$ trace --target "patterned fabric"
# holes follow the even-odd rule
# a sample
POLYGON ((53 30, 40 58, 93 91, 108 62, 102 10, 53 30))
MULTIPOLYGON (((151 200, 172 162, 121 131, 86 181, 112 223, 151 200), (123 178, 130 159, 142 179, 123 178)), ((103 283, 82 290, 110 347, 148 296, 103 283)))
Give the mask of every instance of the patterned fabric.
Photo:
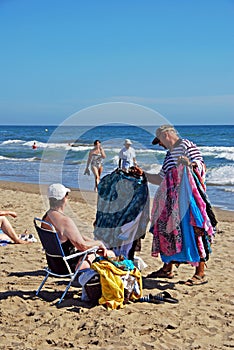
POLYGON ((198 263, 201 258, 206 258, 206 252, 203 243, 202 238, 199 234, 199 232, 205 234, 204 226, 209 226, 209 220, 207 217, 206 212, 204 212, 204 203, 197 204, 192 188, 194 185, 193 181, 192 183, 192 187, 190 182, 193 179, 187 174, 191 174, 190 168, 184 167, 181 180, 179 197, 180 217, 181 223, 180 223, 182 234, 182 241, 183 243, 181 252, 170 256, 168 256, 161 254, 162 262, 167 263, 174 261, 181 262, 198 263), (191 222, 193 223, 191 226, 191 222))
POLYGON ((179 188, 181 180, 182 174, 182 167, 174 167, 167 173, 157 191, 154 200, 152 209, 151 220, 152 225, 149 231, 153 233, 152 255, 157 257, 158 253, 162 253, 166 255, 172 255, 181 251, 182 247, 182 236, 180 224, 179 203, 179 188))
POLYGON ((193 195, 197 205, 198 210, 200 210, 203 220, 203 224, 202 226, 197 224, 196 221, 196 217, 192 212, 191 215, 191 224, 194 226, 202 227, 208 234, 208 235, 212 236, 213 234, 213 228, 207 213, 206 208, 206 204, 200 194, 197 187, 196 183, 194 179, 194 175, 191 170, 188 167, 187 170, 184 176, 188 187, 190 186, 192 190, 192 195, 193 195))
POLYGON ((209 216, 211 223, 213 227, 217 227, 216 226, 218 222, 213 211, 212 207, 206 192, 206 188, 200 176, 199 172, 195 169, 193 172, 194 181, 195 181, 199 193, 206 205, 206 211, 208 216, 209 216))
POLYGON ((145 235, 148 222, 149 222, 149 195, 147 182, 145 176, 132 176, 120 170, 116 170, 102 178, 98 186, 98 198, 96 220, 94 234, 95 238, 102 240, 110 248, 121 246, 123 244, 131 242, 145 235))
POLYGON ((212 225, 206 211, 206 204, 200 195, 192 172, 190 168, 181 165, 168 171, 155 197, 151 220, 153 224, 150 230, 154 235, 152 249, 152 255, 156 256, 160 253, 163 262, 168 263, 172 261, 196 263, 202 259, 207 260, 210 252, 211 252, 209 244, 212 240, 214 233, 212 225))
POLYGON ((93 153, 92 155, 91 162, 91 166, 99 168, 102 166, 102 160, 103 162, 102 155, 100 153, 98 154, 93 153))

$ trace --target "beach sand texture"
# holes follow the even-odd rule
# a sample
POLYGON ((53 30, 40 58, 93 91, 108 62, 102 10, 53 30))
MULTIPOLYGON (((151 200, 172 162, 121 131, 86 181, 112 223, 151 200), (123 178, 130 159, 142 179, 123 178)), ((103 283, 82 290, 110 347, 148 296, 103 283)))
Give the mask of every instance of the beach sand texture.
MULTIPOLYGON (((234 249, 233 245, 234 213, 215 209, 219 223, 212 254, 206 271, 209 282, 205 285, 189 287, 178 282, 191 278, 194 270, 191 266, 182 265, 177 269, 175 278, 171 280, 159 279, 144 279, 147 274, 161 267, 161 261, 151 257, 151 234, 147 233, 146 237, 142 244, 141 256, 148 266, 142 273, 143 277, 144 295, 157 293, 166 290, 179 300, 179 304, 128 303, 124 309, 108 311, 102 306, 91 307, 80 300, 81 289, 72 286, 63 303, 57 308, 56 303, 65 287, 63 281, 50 278, 41 293, 41 298, 35 296, 35 292, 44 277, 43 268, 46 264, 40 242, 24 245, 18 245, 10 244, 4 247, 0 247, 1 252, 0 329, 0 349, 38 349, 65 349, 69 348, 78 349, 157 349, 161 350, 168 349, 172 350, 183 349, 227 349, 234 348, 233 268, 234 260, 233 255, 234 249)), ((37 185, 0 182, 1 192, 1 208, 15 210, 19 216, 15 219, 9 218, 18 234, 23 233, 26 229, 37 237, 32 221, 35 216, 40 217, 44 214, 45 208, 37 185)), ((79 227, 84 234, 90 234, 95 216, 96 200, 94 193, 87 193, 84 199, 79 191, 73 191, 70 197, 72 212, 77 214, 79 227)))

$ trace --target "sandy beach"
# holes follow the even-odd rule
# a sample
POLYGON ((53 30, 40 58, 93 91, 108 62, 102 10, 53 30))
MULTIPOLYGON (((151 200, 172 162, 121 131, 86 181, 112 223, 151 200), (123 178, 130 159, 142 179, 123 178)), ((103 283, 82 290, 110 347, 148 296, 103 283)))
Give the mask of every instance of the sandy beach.
MULTIPOLYGON (((0 248, 1 252, 0 322, 1 336, 0 349, 64 349, 68 348, 81 349, 157 349, 161 350, 204 349, 225 349, 234 348, 233 303, 233 245, 234 213, 214 208, 219 222, 212 253, 206 269, 208 284, 190 287, 179 283, 192 277, 194 269, 187 265, 182 265, 177 269, 175 278, 171 280, 159 279, 146 279, 145 276, 161 266, 161 261, 151 257, 151 234, 147 233, 146 237, 142 242, 142 251, 138 254, 149 266, 142 271, 144 295, 157 293, 166 290, 179 300, 179 304, 128 303, 124 309, 108 311, 102 306, 91 307, 80 299, 82 289, 72 286, 63 303, 58 307, 56 303, 65 287, 63 282, 50 278, 41 293, 41 299, 34 294, 43 278, 43 268, 46 264, 40 242, 23 245, 10 244, 0 248)), ((26 229, 37 237, 33 224, 33 217, 42 217, 46 209, 46 205, 43 200, 38 185, 6 182, 2 181, 0 185, 1 191, 1 210, 16 210, 18 217, 9 219, 18 234, 24 233, 26 229)), ((73 216, 80 230, 85 234, 92 234, 92 224, 95 218, 96 204, 96 194, 76 190, 71 193, 69 214, 73 216)))

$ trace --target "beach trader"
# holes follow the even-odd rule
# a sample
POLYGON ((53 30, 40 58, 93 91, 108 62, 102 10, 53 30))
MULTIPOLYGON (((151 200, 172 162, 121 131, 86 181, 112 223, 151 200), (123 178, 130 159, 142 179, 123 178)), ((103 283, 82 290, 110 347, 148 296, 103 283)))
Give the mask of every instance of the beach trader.
POLYGON ((163 267, 147 276, 151 278, 174 278, 173 264, 189 263, 195 267, 195 275, 184 283, 191 286, 206 283, 207 281, 205 274, 205 263, 209 259, 210 247, 214 233, 214 227, 217 222, 210 206, 205 190, 205 167, 202 155, 196 145, 189 140, 180 138, 175 128, 171 125, 162 125, 156 131, 156 136, 152 142, 153 146, 157 144, 168 150, 165 157, 161 170, 158 174, 152 174, 145 172, 148 181, 159 186, 154 199, 151 216, 151 226, 150 231, 153 235, 152 250, 152 256, 156 257, 159 253, 164 264, 163 267))

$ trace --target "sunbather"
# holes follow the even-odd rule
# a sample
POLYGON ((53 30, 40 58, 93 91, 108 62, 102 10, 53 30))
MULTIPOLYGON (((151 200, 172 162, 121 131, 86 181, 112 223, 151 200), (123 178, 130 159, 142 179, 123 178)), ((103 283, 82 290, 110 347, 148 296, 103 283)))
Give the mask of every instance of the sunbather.
POLYGON ((0 211, 0 227, 3 232, 4 233, 0 235, 0 239, 3 240, 10 240, 17 244, 23 244, 30 243, 26 241, 21 239, 16 233, 6 216, 10 216, 14 218, 18 216, 17 215, 16 212, 12 211, 0 211))
MULTIPOLYGON (((68 200, 68 195, 71 190, 60 184, 51 184, 48 189, 48 196, 49 200, 50 208, 46 213, 42 219, 52 224, 55 228, 57 232, 65 254, 69 255, 73 253, 77 250, 80 251, 84 251, 90 248, 97 246, 99 247, 97 253, 102 256, 106 256, 113 257, 115 256, 114 252, 106 248, 103 242, 81 235, 78 229, 73 220, 64 213, 65 208, 68 200)), ((95 258, 95 254, 89 254, 86 261, 84 261, 81 267, 82 269, 89 268, 95 258)), ((43 225, 44 228, 50 228, 43 225)))

